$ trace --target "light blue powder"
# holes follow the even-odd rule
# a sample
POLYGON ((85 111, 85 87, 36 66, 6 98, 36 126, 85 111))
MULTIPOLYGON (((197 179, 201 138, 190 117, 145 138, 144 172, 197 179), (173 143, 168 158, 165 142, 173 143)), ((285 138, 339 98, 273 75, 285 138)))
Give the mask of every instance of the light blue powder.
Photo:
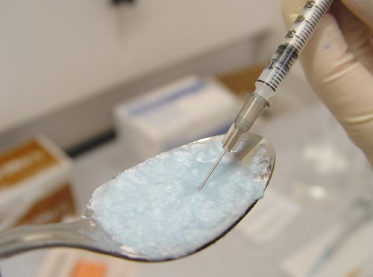
POLYGON ((271 162, 265 154, 265 149, 261 148, 254 158, 250 167, 233 160, 228 152, 202 190, 198 192, 198 188, 222 150, 221 143, 216 141, 208 141, 191 144, 162 154, 130 169, 122 173, 95 191, 88 208, 93 211, 92 217, 101 227, 108 234, 120 244, 124 245, 134 253, 147 256, 152 259, 159 260, 182 257, 193 252, 197 249, 219 236, 240 218, 254 201, 262 197, 266 184, 267 179, 261 178, 268 171, 268 166, 271 162))

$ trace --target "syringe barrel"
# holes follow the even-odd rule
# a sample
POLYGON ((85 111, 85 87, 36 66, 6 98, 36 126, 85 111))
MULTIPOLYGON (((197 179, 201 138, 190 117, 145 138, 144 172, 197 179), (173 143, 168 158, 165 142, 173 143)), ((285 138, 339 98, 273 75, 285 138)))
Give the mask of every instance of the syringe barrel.
POLYGON ((282 42, 274 53, 256 82, 256 88, 255 93, 267 100, 274 95, 276 91, 289 72, 310 38, 323 15, 326 13, 333 1, 334 0, 315 0, 313 1, 307 1, 302 11, 298 16, 284 38, 282 42))
POLYGON ((314 31, 322 16, 326 13, 333 1, 334 0, 317 0, 313 1, 307 1, 301 13, 297 18, 285 37, 281 44, 280 44, 256 82, 256 89, 253 94, 249 94, 245 103, 231 127, 222 142, 225 150, 230 152, 236 149, 243 136, 251 127, 257 118, 268 105, 268 99, 273 96, 278 88, 289 72, 314 31))
POLYGON ((222 140, 223 146, 225 150, 230 152, 235 150, 241 140, 241 136, 248 131, 265 108, 269 106, 268 102, 265 99, 258 95, 250 92, 244 104, 231 127, 226 135, 222 140))

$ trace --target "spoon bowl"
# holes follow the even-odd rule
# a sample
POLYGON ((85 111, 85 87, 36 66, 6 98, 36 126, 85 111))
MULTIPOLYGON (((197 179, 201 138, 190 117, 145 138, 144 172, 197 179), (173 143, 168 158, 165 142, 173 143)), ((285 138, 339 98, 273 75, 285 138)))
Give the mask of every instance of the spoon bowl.
MULTIPOLYGON (((88 207, 86 211, 80 219, 74 222, 39 225, 32 225, 19 227, 5 231, 0 233, 0 258, 6 257, 35 249, 55 247, 63 247, 78 248, 135 261, 152 262, 168 261, 190 255, 200 251, 205 248, 214 243, 226 234, 251 210, 258 200, 256 200, 247 207, 245 211, 226 228, 213 238, 203 242, 192 251, 177 257, 167 256, 157 257, 141 254, 134 250, 132 247, 119 242, 105 231, 93 216, 93 211, 88 207)), ((259 149, 265 150, 265 159, 269 161, 266 165, 266 170, 262 172, 260 176, 256 176, 267 186, 271 178, 274 169, 275 161, 275 152, 271 144, 263 138, 254 134, 247 134, 240 145, 239 150, 228 154, 240 164, 249 169, 259 149)), ((221 141, 222 136, 215 136, 186 145, 206 143, 221 141)))

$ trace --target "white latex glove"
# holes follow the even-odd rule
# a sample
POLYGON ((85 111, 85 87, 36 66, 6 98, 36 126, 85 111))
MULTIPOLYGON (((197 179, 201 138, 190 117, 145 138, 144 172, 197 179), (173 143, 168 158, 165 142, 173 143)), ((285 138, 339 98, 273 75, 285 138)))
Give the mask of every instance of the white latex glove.
MULTIPOLYGON (((373 169, 373 31, 373 0, 335 0, 329 13, 324 16, 300 57, 307 78, 313 89, 334 115, 344 128, 352 140, 365 154, 373 169)), ((283 15, 286 26, 290 27, 305 4, 306 0, 284 0, 282 7, 283 15)))

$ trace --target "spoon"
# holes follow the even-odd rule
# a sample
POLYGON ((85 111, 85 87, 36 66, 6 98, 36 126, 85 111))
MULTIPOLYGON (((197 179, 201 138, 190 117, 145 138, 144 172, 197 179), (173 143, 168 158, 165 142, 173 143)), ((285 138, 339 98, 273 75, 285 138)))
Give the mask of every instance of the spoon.
MULTIPOLYGON (((94 219, 92 210, 88 208, 80 219, 74 222, 39 225, 32 225, 19 227, 5 231, 0 233, 0 258, 8 257, 17 254, 35 249, 55 247, 63 247, 78 248, 131 260, 147 262, 156 262, 172 260, 196 253, 214 243, 226 234, 253 208, 258 200, 254 200, 239 217, 232 221, 228 227, 222 231, 216 236, 200 243, 194 250, 177 257, 167 256, 157 257, 141 254, 133 250, 132 247, 119 242, 101 228, 99 223, 94 219)), ((275 152, 271 144, 263 138, 254 134, 247 134, 240 146, 240 151, 228 153, 234 159, 242 166, 249 169, 257 153, 258 149, 264 149, 264 158, 269 161, 267 169, 258 177, 265 182, 265 188, 268 184, 273 172, 275 160, 275 152)), ((215 143, 221 140, 223 136, 216 136, 194 142, 182 147, 187 147, 193 144, 215 143)))

